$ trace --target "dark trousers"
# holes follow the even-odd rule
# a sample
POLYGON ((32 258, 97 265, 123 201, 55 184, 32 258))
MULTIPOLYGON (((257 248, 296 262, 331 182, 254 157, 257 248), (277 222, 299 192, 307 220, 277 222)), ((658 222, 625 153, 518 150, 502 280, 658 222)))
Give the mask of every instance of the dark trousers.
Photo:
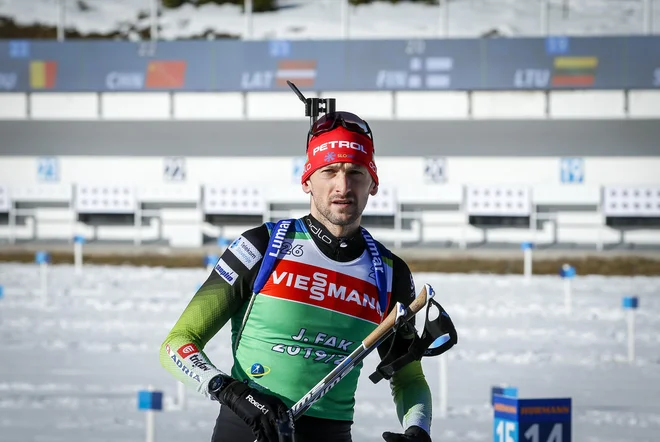
MULTIPOLYGON (((295 421, 295 442, 352 442, 351 436, 351 432, 352 421, 341 421, 303 416, 295 421)), ((211 442, 255 442, 255 436, 246 424, 228 408, 223 406, 220 411, 212 436, 211 442)))

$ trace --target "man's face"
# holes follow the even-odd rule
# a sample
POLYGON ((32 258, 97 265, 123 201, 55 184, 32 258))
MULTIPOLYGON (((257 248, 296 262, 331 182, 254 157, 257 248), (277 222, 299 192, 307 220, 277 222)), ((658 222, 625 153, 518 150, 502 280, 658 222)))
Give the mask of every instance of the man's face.
POLYGON ((340 226, 348 226, 359 220, 366 205, 370 194, 374 196, 377 192, 377 187, 373 181, 366 167, 349 163, 333 163, 316 170, 303 185, 303 190, 312 195, 313 204, 320 215, 324 217, 333 224, 340 226))

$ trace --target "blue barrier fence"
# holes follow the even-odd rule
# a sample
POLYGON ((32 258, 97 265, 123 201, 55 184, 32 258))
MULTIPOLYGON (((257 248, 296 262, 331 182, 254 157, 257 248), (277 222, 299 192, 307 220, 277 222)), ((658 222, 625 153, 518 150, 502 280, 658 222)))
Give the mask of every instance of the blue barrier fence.
POLYGON ((95 92, 164 90, 187 91, 274 91, 287 89, 286 80, 292 80, 303 90, 330 91, 407 90, 544 90, 571 89, 660 89, 660 36, 629 36, 625 37, 565 37, 486 39, 299 41, 188 41, 156 42, 74 41, 63 42, 12 40, 0 42, 0 92, 20 91, 95 92))

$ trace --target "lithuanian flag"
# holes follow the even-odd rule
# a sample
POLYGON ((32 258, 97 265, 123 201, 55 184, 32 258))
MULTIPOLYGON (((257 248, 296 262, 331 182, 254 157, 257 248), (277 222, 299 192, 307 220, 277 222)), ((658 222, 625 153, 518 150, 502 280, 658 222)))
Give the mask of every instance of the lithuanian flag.
POLYGON ((590 56, 576 56, 574 57, 564 56, 562 57, 556 57, 554 61, 552 81, 552 86, 578 86, 576 87, 592 86, 595 80, 595 76, 599 61, 598 57, 590 56))
POLYGON ((51 89, 55 87, 57 70, 57 62, 53 61, 32 61, 30 64, 30 85, 32 89, 51 89))

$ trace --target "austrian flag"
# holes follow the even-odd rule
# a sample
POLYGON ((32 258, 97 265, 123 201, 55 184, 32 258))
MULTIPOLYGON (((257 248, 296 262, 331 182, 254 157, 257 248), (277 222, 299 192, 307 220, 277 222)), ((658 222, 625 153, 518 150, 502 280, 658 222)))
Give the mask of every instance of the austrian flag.
POLYGON ((287 80, 291 81, 301 87, 310 87, 314 85, 316 74, 316 60, 281 60, 278 64, 276 75, 276 85, 287 87, 287 80))

